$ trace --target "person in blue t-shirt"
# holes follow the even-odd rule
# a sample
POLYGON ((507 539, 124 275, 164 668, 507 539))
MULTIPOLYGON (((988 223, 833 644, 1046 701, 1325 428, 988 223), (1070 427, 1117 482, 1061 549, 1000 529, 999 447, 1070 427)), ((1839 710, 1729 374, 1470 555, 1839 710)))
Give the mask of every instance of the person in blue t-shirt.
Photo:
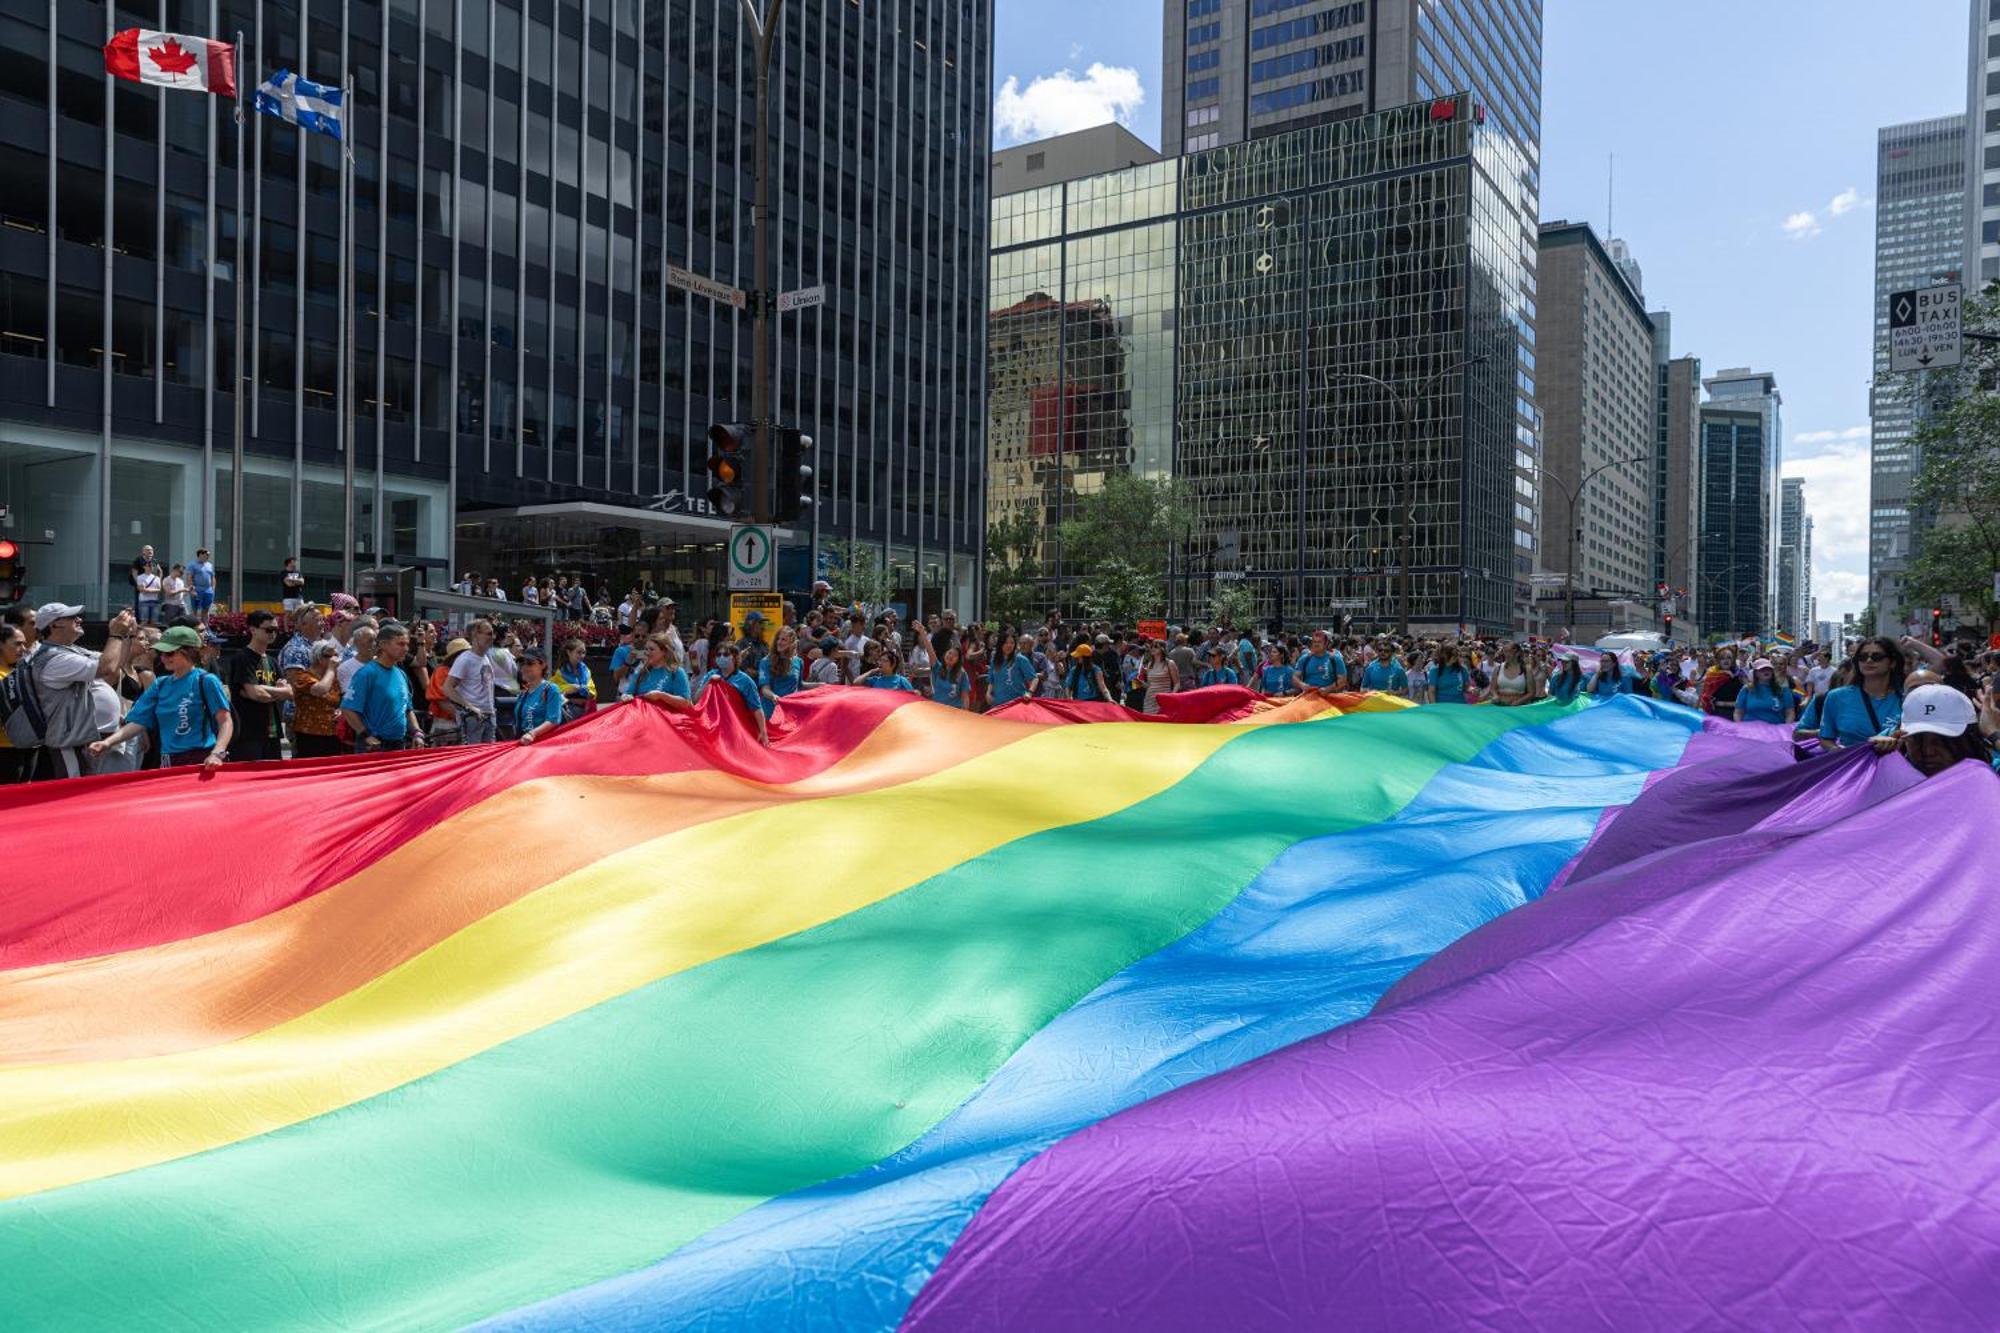
POLYGON ((1064 687, 1070 698, 1077 701, 1113 701, 1102 668, 1095 662, 1092 644, 1079 644, 1072 650, 1070 666, 1064 677, 1064 687))
POLYGON ((713 666, 702 678, 697 693, 698 699, 713 684, 718 683, 731 689, 740 697, 751 715, 760 741, 769 745, 769 734, 757 684, 748 673, 740 668, 735 648, 725 642, 718 645, 712 658, 713 666))
POLYGON ((197 666, 203 645, 196 630, 184 625, 169 628, 153 647, 168 671, 157 675, 134 704, 126 721, 110 734, 86 747, 93 759, 132 738, 156 729, 160 737, 163 762, 170 766, 202 764, 213 768, 225 762, 235 725, 227 691, 217 676, 197 666))
POLYGON ((1461 660, 1456 644, 1443 644, 1438 650, 1431 674, 1430 703, 1463 703, 1471 681, 1471 673, 1461 660))
POLYGON ((1264 663, 1256 674, 1256 688, 1267 697, 1282 697, 1290 694, 1293 690, 1294 673, 1287 659, 1286 651, 1281 642, 1274 640, 1264 646, 1264 663))
POLYGON ((1623 665, 1615 652, 1606 651, 1601 654, 1588 686, 1588 693, 1594 700, 1603 700, 1630 691, 1623 665))
POLYGON ((193 615, 198 620, 206 619, 214 606, 216 583, 216 571, 209 552, 205 547, 196 551, 194 560, 187 567, 193 606, 193 615))
POLYGON ((774 712, 778 700, 797 692, 803 687, 804 679, 803 663, 798 654, 796 630, 788 625, 779 629, 774 637, 771 652, 756 666, 761 707, 767 718, 774 712))
POLYGON ((872 688, 895 689, 911 693, 917 692, 913 683, 903 672, 902 658, 893 648, 882 646, 877 649, 873 664, 856 678, 855 684, 872 688))
POLYGON ((1751 683, 1738 692, 1734 706, 1734 719, 1739 722, 1750 721, 1782 724, 1792 722, 1794 715, 1794 696, 1788 682, 1779 684, 1773 662, 1760 658, 1753 662, 1751 683))
POLYGON ((1407 672, 1399 656, 1391 645, 1385 641, 1377 644, 1374 658, 1363 668, 1361 680, 1362 687, 1367 690, 1407 695, 1411 689, 1407 672))
POLYGON ((996 708, 1020 698, 1028 697, 1034 693, 1040 677, 1034 661, 1035 642, 1032 635, 1022 634, 1017 639, 1009 638, 1001 644, 999 657, 989 667, 989 686, 991 703, 996 708))
POLYGON ((1547 690, 1548 696, 1562 703, 1573 702, 1584 690, 1586 681, 1579 659, 1573 656, 1566 656, 1561 660, 1561 664, 1549 678, 1547 690))
POLYGON ((341 712, 356 737, 356 753, 395 751, 425 744, 420 722, 413 708, 408 674, 401 668, 409 647, 409 630, 395 621, 386 621, 377 630, 375 657, 356 670, 341 700, 341 712))
POLYGON ((1313 631, 1310 642, 1310 651, 1300 656, 1294 669, 1293 687, 1301 691, 1306 688, 1325 689, 1345 689, 1347 682, 1347 666, 1341 654, 1330 647, 1330 640, 1326 631, 1313 631))
POLYGON ((971 685, 970 676, 961 663, 959 648, 954 644, 943 650, 934 663, 931 675, 931 697, 933 701, 952 708, 964 709, 971 685))
POLYGON ((1260 654, 1249 632, 1245 630, 1236 645, 1236 667, 1242 679, 1247 682, 1254 680, 1258 674, 1260 654))
POLYGON ((1853 659, 1856 682, 1830 690, 1822 699, 1820 736, 1823 743, 1838 749, 1865 743, 1876 736, 1891 733, 1901 724, 1903 684, 1907 666, 1900 646, 1891 638, 1879 636, 1861 640, 1853 659))
POLYGON ((627 678, 645 655, 642 636, 629 627, 621 628, 621 641, 613 651, 610 661, 614 695, 627 698, 631 692, 626 688, 627 678))
POLYGON ((1209 649, 1209 664, 1200 673, 1198 683, 1200 687, 1220 685, 1240 685, 1240 679, 1236 670, 1228 664, 1229 652, 1223 645, 1218 643, 1209 649))
POLYGON ((561 690, 547 678, 547 661, 540 648, 527 648, 515 655, 521 686, 516 703, 516 715, 520 744, 527 745, 562 723, 564 712, 564 697, 561 690))
POLYGON ((671 636, 659 632, 647 638, 638 646, 643 657, 628 668, 623 691, 626 697, 656 703, 677 712, 692 712, 694 692, 685 668, 681 665, 671 636))

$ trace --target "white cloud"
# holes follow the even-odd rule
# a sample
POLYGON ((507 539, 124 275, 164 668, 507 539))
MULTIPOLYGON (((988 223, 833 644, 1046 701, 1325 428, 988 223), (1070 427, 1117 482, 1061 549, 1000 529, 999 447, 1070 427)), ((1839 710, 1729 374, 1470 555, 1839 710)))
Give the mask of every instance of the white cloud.
POLYGON ((1859 440, 1868 440, 1872 437, 1870 427, 1863 425, 1837 430, 1818 430, 1794 433, 1791 442, 1793 446, 1810 446, 1859 440))
POLYGON ((1020 143, 1113 122, 1128 122, 1133 111, 1143 104, 1146 96, 1136 68, 1108 66, 1094 61, 1080 77, 1068 69, 1037 77, 1023 89, 1017 76, 1008 76, 996 96, 994 111, 995 131, 1005 143, 1020 143))
POLYGON ((1869 527, 1870 447, 1865 427, 1835 432, 1806 432, 1794 437, 1794 443, 1805 443, 1808 436, 1833 435, 1838 437, 1807 456, 1786 454, 1784 476, 1804 478, 1806 507, 1813 520, 1813 594, 1817 598, 1822 618, 1837 619, 1841 613, 1859 611, 1867 601, 1866 577, 1869 527))
POLYGON ((1863 202, 1856 188, 1850 187, 1833 197, 1826 208, 1830 215, 1837 217, 1853 210, 1863 202))
POLYGON ((1781 229, 1788 238, 1796 240, 1804 240, 1819 235, 1822 230, 1814 214, 1809 211, 1799 211, 1788 216, 1781 225, 1781 229))

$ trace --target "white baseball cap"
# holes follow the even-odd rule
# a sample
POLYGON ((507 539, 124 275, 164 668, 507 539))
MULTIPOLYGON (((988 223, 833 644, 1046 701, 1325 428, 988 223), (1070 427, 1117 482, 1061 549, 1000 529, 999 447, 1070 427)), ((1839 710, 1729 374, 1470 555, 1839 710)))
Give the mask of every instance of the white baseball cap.
POLYGON ((1976 722, 1976 710, 1971 700, 1956 688, 1941 684, 1929 684, 1910 690, 1904 699, 1902 709, 1902 729, 1905 735, 1928 734, 1950 737, 1960 736, 1976 722))
POLYGON ((38 632, 47 630, 56 620, 76 616, 82 616, 85 610, 83 606, 58 603, 50 603, 40 606, 35 613, 35 623, 38 632))

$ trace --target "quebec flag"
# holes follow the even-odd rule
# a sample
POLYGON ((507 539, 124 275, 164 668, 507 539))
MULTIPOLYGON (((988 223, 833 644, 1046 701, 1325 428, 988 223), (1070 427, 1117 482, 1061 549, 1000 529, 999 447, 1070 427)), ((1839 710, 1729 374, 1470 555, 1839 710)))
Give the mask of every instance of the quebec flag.
POLYGON ((258 111, 291 122, 303 129, 343 139, 344 94, 341 88, 315 84, 285 70, 279 70, 257 87, 255 95, 255 106, 258 111))

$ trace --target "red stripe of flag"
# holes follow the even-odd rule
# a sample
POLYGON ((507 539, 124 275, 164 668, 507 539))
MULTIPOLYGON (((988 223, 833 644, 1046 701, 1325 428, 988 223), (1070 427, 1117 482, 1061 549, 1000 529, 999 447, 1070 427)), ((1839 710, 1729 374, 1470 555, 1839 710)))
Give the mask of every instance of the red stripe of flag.
POLYGON ((119 32, 104 46, 105 70, 112 76, 154 85, 234 97, 236 93, 235 49, 230 43, 141 29, 127 29, 119 32))

